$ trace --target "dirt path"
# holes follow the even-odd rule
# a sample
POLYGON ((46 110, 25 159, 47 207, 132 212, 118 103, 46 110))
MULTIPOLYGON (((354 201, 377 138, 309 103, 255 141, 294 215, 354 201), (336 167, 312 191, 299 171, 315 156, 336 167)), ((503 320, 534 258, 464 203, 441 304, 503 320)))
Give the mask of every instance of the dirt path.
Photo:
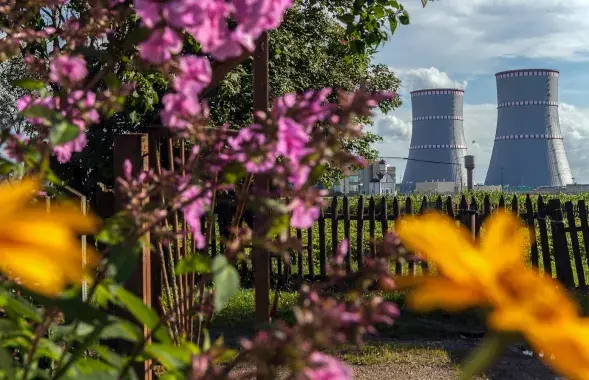
MULTIPOLYGON (((367 348, 361 349, 351 348, 343 350, 336 354, 349 365, 352 370, 354 379, 363 380, 389 379, 394 380, 456 380, 459 376, 459 361, 476 345, 476 341, 468 339, 457 340, 396 342, 388 341, 370 343, 367 348)), ((558 379, 537 358, 527 355, 521 351, 515 349, 506 353, 502 359, 483 376, 477 378, 477 380, 553 380, 558 379)), ((252 366, 239 366, 235 371, 242 374, 252 371, 252 366)), ((285 379, 287 374, 281 374, 278 379, 285 379)))

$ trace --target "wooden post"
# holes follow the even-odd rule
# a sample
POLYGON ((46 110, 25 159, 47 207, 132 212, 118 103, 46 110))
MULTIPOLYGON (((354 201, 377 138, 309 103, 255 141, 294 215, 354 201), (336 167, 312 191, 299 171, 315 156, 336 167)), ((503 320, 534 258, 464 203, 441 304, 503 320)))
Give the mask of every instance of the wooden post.
MULTIPOLYGON (((147 134, 127 134, 115 136, 113 153, 114 159, 114 171, 115 177, 124 177, 124 164, 127 159, 132 165, 132 173, 135 177, 140 171, 149 170, 149 143, 147 134)), ((149 242, 142 245, 142 253, 139 257, 141 261, 129 278, 125 287, 130 291, 140 297, 146 306, 151 307, 152 303, 151 272, 151 251, 149 242)), ((147 360, 142 363, 138 363, 134 367, 138 377, 147 380, 152 380, 151 360, 147 360)), ((115 211, 119 211, 123 209, 125 200, 124 195, 119 192, 118 187, 115 187, 115 211)), ((143 241, 148 242, 150 237, 147 233, 143 241)), ((146 336, 149 332, 146 326, 143 326, 146 336)))
MULTIPOLYGON (((255 309, 256 323, 260 326, 270 322, 270 260, 269 253, 262 249, 257 249, 253 253, 254 277, 255 309)), ((254 112, 268 112, 269 106, 269 61, 268 38, 267 32, 263 32, 257 42, 254 54, 253 73, 253 102, 254 112)), ((264 214, 258 214, 254 223, 254 228, 259 232, 264 229, 264 214)), ((259 186, 269 190, 270 177, 257 177, 255 180, 259 186)), ((258 372, 258 379, 263 377, 258 372)))

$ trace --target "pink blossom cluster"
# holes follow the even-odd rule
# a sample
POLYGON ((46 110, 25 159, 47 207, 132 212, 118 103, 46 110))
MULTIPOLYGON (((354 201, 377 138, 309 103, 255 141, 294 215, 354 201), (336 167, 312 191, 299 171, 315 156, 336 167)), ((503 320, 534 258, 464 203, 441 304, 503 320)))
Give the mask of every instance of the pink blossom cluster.
POLYGON ((173 83, 174 88, 176 92, 166 94, 162 100, 164 107, 160 114, 163 124, 172 129, 179 132, 185 131, 190 126, 192 121, 206 117, 207 111, 207 106, 200 101, 199 96, 203 89, 211 82, 212 70, 208 59, 204 57, 188 56, 184 56, 179 59, 179 72, 173 83))
MULTIPOLYGON (((77 90, 70 93, 64 101, 59 97, 40 97, 34 98, 29 95, 22 96, 17 102, 17 107, 21 112, 32 106, 42 106, 49 109, 57 111, 79 129, 80 132, 76 138, 63 144, 53 147, 53 151, 56 155, 59 162, 63 163, 70 160, 72 153, 77 152, 81 152, 87 143, 85 132, 88 124, 97 123, 100 121, 100 116, 96 108, 96 93, 89 91, 77 90)), ((28 120, 34 124, 47 127, 51 126, 51 121, 43 117, 32 117, 28 120)))
POLYGON ((187 189, 181 192, 180 201, 182 204, 181 208, 184 214, 185 219, 191 230, 195 244, 198 249, 204 249, 206 245, 206 238, 203 232, 203 226, 200 219, 207 213, 211 206, 212 200, 212 192, 209 190, 202 190, 199 186, 186 184, 188 185, 181 186, 187 189))
POLYGON ((223 60, 241 55, 244 50, 253 51, 256 40, 262 32, 278 27, 282 21, 283 14, 292 5, 292 0, 175 0, 164 2, 157 0, 134 0, 137 14, 142 18, 143 23, 146 27, 154 29, 150 37, 140 47, 140 54, 143 59, 154 64, 161 64, 171 59, 172 55, 178 54, 182 50, 183 42, 180 34, 182 30, 192 35, 201 46, 204 53, 209 54, 216 60, 223 60), (234 28, 227 23, 230 18, 237 24, 234 28))

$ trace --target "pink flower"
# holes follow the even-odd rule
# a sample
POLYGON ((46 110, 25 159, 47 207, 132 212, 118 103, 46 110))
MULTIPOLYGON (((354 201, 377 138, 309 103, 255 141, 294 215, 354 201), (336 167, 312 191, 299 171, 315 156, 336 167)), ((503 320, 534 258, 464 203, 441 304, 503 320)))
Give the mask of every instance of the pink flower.
POLYGON ((250 173, 259 173, 268 171, 273 168, 276 163, 276 155, 273 148, 267 145, 267 140, 261 125, 257 124, 253 124, 241 129, 236 136, 228 139, 229 144, 231 151, 228 158, 243 163, 246 169, 250 173))
POLYGON ((183 191, 180 200, 183 203, 189 202, 182 207, 182 210, 187 223, 190 227, 197 248, 202 249, 206 246, 206 239, 202 232, 201 217, 205 215, 211 204, 211 195, 210 191, 204 192, 197 186, 190 186, 189 188, 183 191))
POLYGON ((142 19, 144 25, 150 28, 153 28, 161 18, 160 15, 161 10, 162 2, 155 0, 134 0, 134 5, 137 13, 142 19))
POLYGON ((57 156, 57 160, 61 163, 65 163, 69 161, 71 157, 74 152, 80 152, 84 149, 87 144, 86 134, 82 128, 80 132, 75 139, 68 142, 64 144, 57 146, 53 147, 53 153, 57 156))
POLYGON ((347 253, 349 248, 349 244, 348 239, 345 239, 338 245, 334 259, 337 264, 342 264, 347 253))
POLYGON ((306 377, 311 380, 345 380, 352 379, 352 375, 351 370, 347 366, 331 356, 326 355, 316 351, 309 356, 309 366, 303 372, 306 377))
POLYGON ((180 58, 179 62, 179 66, 181 73, 174 82, 174 86, 177 91, 188 96, 196 96, 211 82, 212 71, 209 60, 203 57, 189 56, 180 58))
POLYGON ((306 183, 311 172, 311 168, 306 165, 304 166, 302 165, 300 166, 293 167, 291 172, 288 178, 289 181, 292 185, 294 190, 300 190, 306 183))
POLYGON ((61 55, 51 61, 50 68, 50 79, 55 82, 65 85, 70 84, 74 84, 82 80, 87 76, 88 72, 85 59, 79 56, 73 56, 61 55))
POLYGON ((303 128, 304 127, 290 118, 285 117, 278 119, 277 147, 276 151, 298 164, 300 160, 312 150, 306 148, 306 146, 309 141, 309 137, 303 128))
POLYGON ((199 101, 196 95, 187 96, 187 95, 179 93, 169 93, 164 96, 162 100, 164 107, 160 114, 162 119, 163 124, 173 129, 180 130, 185 130, 190 124, 189 120, 196 117, 203 116, 206 114, 206 109, 199 101))
POLYGON ((288 207, 292 211, 291 220, 291 226, 295 228, 299 228, 304 229, 312 227, 313 223, 319 218, 320 214, 320 210, 319 206, 315 205, 310 205, 297 198, 295 198, 288 207))
POLYGON ((178 54, 181 50, 183 45, 182 40, 175 31, 168 27, 165 28, 154 30, 148 40, 140 44, 140 54, 141 58, 148 62, 155 64, 161 64, 171 59, 172 54, 178 54))

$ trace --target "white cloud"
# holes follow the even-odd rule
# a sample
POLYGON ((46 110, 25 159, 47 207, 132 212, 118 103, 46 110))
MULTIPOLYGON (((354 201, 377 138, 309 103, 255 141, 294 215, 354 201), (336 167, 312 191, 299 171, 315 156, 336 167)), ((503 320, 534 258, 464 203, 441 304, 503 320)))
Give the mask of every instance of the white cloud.
POLYGON ((392 114, 384 115, 385 114, 380 114, 374 117, 374 121, 375 133, 387 140, 394 140, 409 141, 411 134, 411 129, 412 125, 410 120, 404 120, 392 114))
POLYGON ((467 81, 458 81, 451 79, 449 75, 445 72, 441 71, 437 68, 432 66, 428 68, 406 69, 401 69, 391 68, 392 70, 401 81, 402 87, 402 91, 410 92, 410 91, 429 88, 454 88, 465 89, 467 85, 467 81))
POLYGON ((444 0, 437 2, 431 2, 422 10, 419 1, 409 1, 405 4, 411 15, 411 25, 397 29, 392 39, 382 50, 379 56, 380 60, 392 66, 408 68, 436 66, 445 70, 469 75, 485 73, 504 68, 498 63, 501 58, 523 58, 580 61, 589 60, 589 20, 586 16, 589 12, 589 0, 536 0, 532 1, 512 0, 444 0))

